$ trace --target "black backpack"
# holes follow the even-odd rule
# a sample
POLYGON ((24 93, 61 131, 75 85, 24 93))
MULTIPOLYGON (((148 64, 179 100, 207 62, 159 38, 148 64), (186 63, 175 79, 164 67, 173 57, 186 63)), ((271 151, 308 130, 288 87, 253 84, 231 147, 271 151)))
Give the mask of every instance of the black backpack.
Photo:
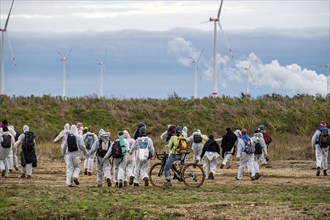
POLYGON ((319 136, 319 140, 318 141, 321 148, 326 148, 330 145, 330 141, 329 130, 327 129, 323 129, 325 130, 321 130, 321 132, 319 136))
POLYGON ((78 150, 77 141, 77 139, 75 135, 71 133, 69 133, 67 139, 68 151, 70 152, 74 152, 78 150))
POLYGON ((35 136, 33 132, 29 131, 27 131, 26 133, 25 131, 25 136, 23 144, 23 146, 27 151, 28 152, 32 152, 34 150, 35 142, 35 136))
POLYGON ((120 158, 124 156, 123 152, 122 151, 122 146, 121 146, 119 141, 115 141, 112 146, 112 149, 111 154, 113 158, 120 158))
POLYGON ((94 135, 92 134, 87 134, 85 138, 85 143, 86 149, 90 150, 94 142, 94 135))
POLYGON ((111 144, 111 142, 109 139, 108 144, 108 148, 105 150, 102 149, 102 141, 103 140, 99 139, 99 145, 97 151, 97 155, 103 158, 106 154, 111 144))
POLYGON ((202 136, 199 134, 194 134, 193 137, 193 142, 196 143, 201 143, 203 140, 202 136))
POLYGON ((2 134, 4 135, 2 135, 3 141, 1 142, 1 146, 4 148, 10 148, 11 146, 11 136, 9 135, 2 134))
POLYGON ((258 141, 257 139, 257 141, 254 146, 255 150, 255 152, 254 153, 259 155, 262 154, 262 146, 259 139, 258 141))
POLYGON ((250 137, 249 139, 243 139, 243 140, 245 144, 245 148, 244 146, 243 152, 247 153, 248 154, 253 154, 255 151, 254 145, 253 147, 250 137))

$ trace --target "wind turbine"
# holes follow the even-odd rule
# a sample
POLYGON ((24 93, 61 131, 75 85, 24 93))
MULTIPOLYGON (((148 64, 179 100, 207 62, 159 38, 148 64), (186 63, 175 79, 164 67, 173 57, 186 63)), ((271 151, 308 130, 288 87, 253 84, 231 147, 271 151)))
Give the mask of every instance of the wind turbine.
POLYGON ((66 96, 66 80, 67 76, 66 72, 67 62, 69 56, 72 50, 72 49, 71 47, 67 55, 68 56, 63 56, 59 51, 58 53, 60 57, 60 61, 63 62, 63 88, 62 97, 65 98, 66 96))
POLYGON ((105 50, 105 54, 104 55, 103 60, 97 60, 97 65, 101 66, 100 67, 100 98, 103 97, 103 82, 105 65, 105 60, 107 52, 107 50, 105 50))
POLYGON ((0 30, 2 34, 1 49, 2 47, 1 56, 1 77, 0 90, 0 94, 3 95, 4 93, 4 89, 5 85, 4 80, 4 44, 4 38, 6 37, 8 41, 9 46, 12 56, 12 60, 15 66, 16 66, 16 62, 11 45, 7 32, 7 29, 10 16, 13 7, 14 1, 15 0, 13 0, 11 4, 11 6, 6 20, 5 25, 3 29, 0 28, 0 30))
POLYGON ((249 95, 250 94, 249 89, 250 80, 252 79, 253 81, 252 71, 251 73, 251 68, 253 60, 253 56, 251 56, 250 63, 248 68, 242 68, 247 71, 248 75, 247 73, 247 93, 245 94, 249 95))
POLYGON ((194 79, 195 77, 194 88, 194 97, 196 100, 197 96, 197 83, 198 75, 197 77, 198 67, 198 63, 203 52, 204 48, 203 48, 200 53, 197 59, 195 58, 189 57, 192 61, 192 62, 195 66, 195 74, 194 79))
POLYGON ((329 88, 329 80, 330 82, 329 74, 330 64, 325 64, 327 65, 320 65, 320 67, 324 67, 328 69, 327 74, 327 94, 326 95, 330 93, 329 88))
POLYGON ((233 56, 232 51, 230 47, 229 43, 225 35, 222 27, 219 20, 223 2, 223 0, 221 0, 221 1, 218 12, 217 17, 215 18, 210 17, 209 20, 210 21, 202 22, 203 23, 210 22, 214 22, 214 58, 213 77, 213 86, 212 95, 213 97, 217 97, 218 95, 218 82, 217 63, 217 25, 218 25, 221 32, 222 32, 222 36, 223 36, 227 45, 229 52, 233 58, 233 56))

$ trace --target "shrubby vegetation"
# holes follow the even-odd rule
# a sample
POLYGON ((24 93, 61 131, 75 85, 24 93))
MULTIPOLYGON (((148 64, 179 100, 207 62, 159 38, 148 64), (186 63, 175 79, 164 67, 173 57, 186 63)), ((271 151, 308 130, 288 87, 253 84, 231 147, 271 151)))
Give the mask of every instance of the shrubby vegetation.
POLYGON ((217 136, 223 135, 226 127, 245 127, 251 132, 257 128, 258 124, 264 124, 271 133, 278 137, 290 139, 288 134, 308 140, 321 121, 330 119, 330 97, 315 96, 300 94, 293 97, 283 96, 278 94, 266 95, 254 98, 244 95, 234 98, 225 96, 217 98, 188 99, 180 97, 175 93, 166 99, 152 99, 148 98, 130 99, 104 98, 100 99, 95 96, 63 99, 62 97, 53 97, 46 95, 42 97, 14 97, 0 96, 0 114, 3 119, 5 118, 20 131, 25 123, 36 133, 39 142, 50 142, 58 132, 62 130, 65 123, 71 123, 83 122, 84 126, 92 126, 97 133, 100 128, 111 131, 113 138, 119 130, 126 129, 132 134, 138 121, 145 122, 157 145, 162 143, 159 139, 159 135, 166 129, 168 124, 186 125, 189 129, 189 133, 198 128, 205 134, 213 133, 217 136))

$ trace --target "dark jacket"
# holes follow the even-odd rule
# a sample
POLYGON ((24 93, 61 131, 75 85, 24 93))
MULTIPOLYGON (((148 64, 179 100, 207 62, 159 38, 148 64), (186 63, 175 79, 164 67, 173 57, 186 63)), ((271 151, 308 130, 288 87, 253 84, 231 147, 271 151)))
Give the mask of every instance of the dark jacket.
POLYGON ((225 152, 227 152, 231 151, 234 146, 234 145, 237 140, 237 136, 230 130, 228 131, 227 132, 224 136, 223 136, 221 145, 222 151, 222 159, 224 156, 225 152))
POLYGON ((218 152, 216 153, 220 154, 220 148, 217 142, 213 139, 209 139, 204 145, 202 150, 201 157, 202 159, 206 151, 213 152, 218 152))

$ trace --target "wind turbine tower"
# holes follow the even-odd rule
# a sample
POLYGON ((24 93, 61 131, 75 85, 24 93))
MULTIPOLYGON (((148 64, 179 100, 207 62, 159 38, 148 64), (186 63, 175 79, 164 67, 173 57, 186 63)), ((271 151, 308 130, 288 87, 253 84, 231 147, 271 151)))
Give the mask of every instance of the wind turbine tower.
POLYGON ((100 98, 104 97, 103 96, 103 92, 104 78, 105 61, 105 60, 107 52, 107 50, 105 50, 105 54, 104 55, 103 60, 97 60, 97 65, 101 66, 100 67, 100 98))
POLYGON ((66 85, 67 73, 66 75, 67 61, 69 56, 72 50, 72 49, 71 47, 67 55, 68 56, 63 56, 59 51, 58 53, 60 57, 60 61, 63 62, 63 86, 62 97, 65 98, 66 96, 66 85))
POLYGON ((253 60, 253 56, 251 55, 249 67, 247 68, 242 68, 247 71, 247 90, 246 94, 249 95, 250 93, 249 89, 250 81, 253 80, 252 71, 251 73, 251 68, 253 60))
POLYGON ((217 17, 215 18, 210 17, 209 19, 210 20, 202 23, 210 22, 214 22, 214 58, 213 77, 213 83, 212 96, 214 97, 218 97, 218 81, 217 62, 217 25, 218 25, 223 37, 224 37, 226 43, 230 54, 233 58, 231 47, 230 49, 229 43, 225 35, 221 25, 220 22, 220 15, 222 7, 223 1, 224 0, 221 0, 220 6, 218 12, 217 17))
POLYGON ((6 20, 4 28, 0 29, 2 37, 1 46, 2 50, 1 51, 1 76, 0 91, 0 95, 4 95, 4 89, 5 85, 4 80, 5 77, 3 76, 5 75, 4 68, 4 42, 5 34, 8 41, 9 47, 12 55, 12 59, 15 66, 16 65, 15 61, 15 57, 14 57, 10 41, 7 34, 7 29, 10 16, 13 7, 14 1, 15 0, 13 0, 11 4, 11 6, 6 20))
POLYGON ((203 52, 204 48, 203 48, 199 55, 197 59, 195 58, 189 57, 192 61, 192 62, 195 66, 194 84, 194 96, 195 100, 197 98, 198 82, 197 83, 198 79, 198 63, 203 52))

